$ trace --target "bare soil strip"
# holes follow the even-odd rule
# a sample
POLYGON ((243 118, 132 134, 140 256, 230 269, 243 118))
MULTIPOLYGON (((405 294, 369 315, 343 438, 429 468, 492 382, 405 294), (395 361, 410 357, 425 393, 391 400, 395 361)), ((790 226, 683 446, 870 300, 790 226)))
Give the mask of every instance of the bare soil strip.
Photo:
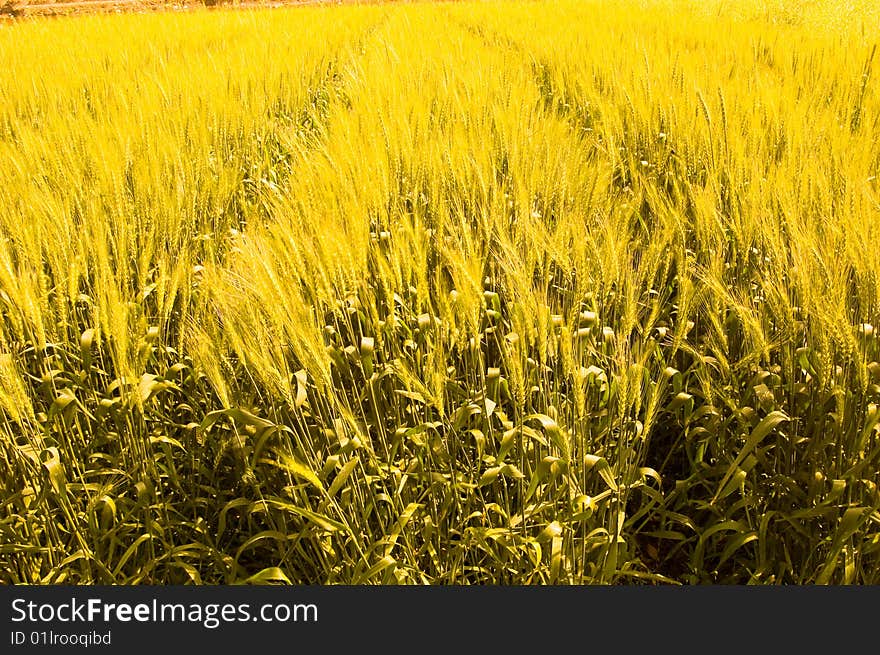
POLYGON ((78 14, 108 12, 114 13, 162 11, 187 11, 206 7, 213 8, 275 8, 289 6, 329 5, 342 4, 376 4, 376 0, 248 0, 234 2, 225 2, 214 0, 214 5, 198 0, 182 0, 178 2, 170 2, 166 0, 76 0, 68 2, 64 1, 48 3, 5 3, 0 0, 0 7, 8 7, 6 14, 0 8, 0 20, 20 17, 72 15, 78 14))

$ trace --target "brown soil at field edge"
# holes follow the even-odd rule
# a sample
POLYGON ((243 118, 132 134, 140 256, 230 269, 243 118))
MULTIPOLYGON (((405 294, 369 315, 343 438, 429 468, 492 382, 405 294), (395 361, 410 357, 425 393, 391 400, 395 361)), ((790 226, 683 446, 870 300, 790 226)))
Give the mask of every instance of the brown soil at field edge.
MULTIPOLYGON (((87 13, 111 13, 165 11, 185 11, 206 8, 205 2, 197 0, 185 0, 178 2, 162 0, 61 0, 49 3, 36 1, 16 4, 15 9, 18 18, 46 16, 73 15, 87 13)), ((236 2, 218 2, 208 9, 267 8, 325 5, 354 4, 376 4, 395 0, 244 0, 236 2)), ((14 20, 12 16, 0 14, 0 22, 14 20)), ((0 0, 0 5, 5 4, 0 0)))

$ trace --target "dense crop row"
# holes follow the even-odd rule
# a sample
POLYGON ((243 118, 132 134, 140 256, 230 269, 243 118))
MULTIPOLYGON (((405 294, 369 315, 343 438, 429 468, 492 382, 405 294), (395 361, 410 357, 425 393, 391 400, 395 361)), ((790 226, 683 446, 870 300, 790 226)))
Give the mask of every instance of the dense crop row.
POLYGON ((0 581, 93 583, 254 582, 373 583, 880 582, 880 342, 880 221, 880 96, 873 75, 880 14, 866 3, 636 1, 596 1, 351 7, 86 18, 20 24, 0 30, 0 360, 0 581))

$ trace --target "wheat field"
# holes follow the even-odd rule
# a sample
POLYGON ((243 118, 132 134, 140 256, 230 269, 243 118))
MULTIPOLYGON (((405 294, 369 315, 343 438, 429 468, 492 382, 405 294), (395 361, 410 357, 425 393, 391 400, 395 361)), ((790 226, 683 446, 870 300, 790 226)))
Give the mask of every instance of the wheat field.
POLYGON ((880 10, 871 2, 819 0, 545 0, 204 11, 20 21, 0 27, 0 582, 7 584, 271 583, 364 584, 880 584, 880 182, 880 91, 878 85, 880 10))

